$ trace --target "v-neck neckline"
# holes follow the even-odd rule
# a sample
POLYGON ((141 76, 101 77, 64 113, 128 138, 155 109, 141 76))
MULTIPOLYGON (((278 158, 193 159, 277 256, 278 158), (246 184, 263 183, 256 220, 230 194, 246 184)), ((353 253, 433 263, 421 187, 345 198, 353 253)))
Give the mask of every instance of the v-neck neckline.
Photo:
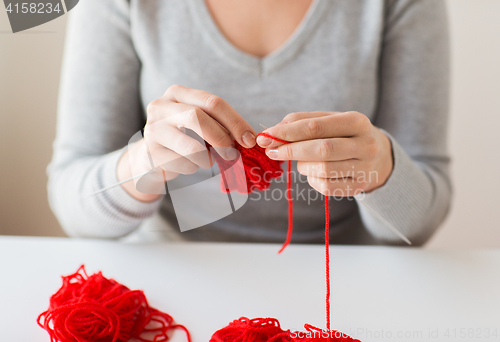
POLYGON ((212 16, 205 0, 187 0, 194 16, 194 20, 204 37, 216 51, 220 56, 224 58, 233 65, 246 71, 261 76, 265 76, 289 62, 296 56, 315 29, 331 0, 313 0, 300 23, 284 43, 272 52, 263 57, 259 57, 240 50, 227 39, 221 31, 212 16))

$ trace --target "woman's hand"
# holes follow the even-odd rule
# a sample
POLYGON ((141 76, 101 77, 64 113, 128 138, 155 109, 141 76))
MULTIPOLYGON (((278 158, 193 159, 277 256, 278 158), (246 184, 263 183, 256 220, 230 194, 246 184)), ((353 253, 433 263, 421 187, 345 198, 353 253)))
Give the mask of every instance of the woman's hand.
MULTIPOLYGON (((247 122, 225 101, 219 97, 206 92, 177 85, 169 88, 162 97, 151 102, 147 108, 147 123, 144 129, 144 138, 138 142, 124 154, 120 160, 117 173, 120 181, 150 170, 152 161, 155 168, 160 167, 163 171, 164 181, 170 180, 181 174, 193 174, 200 168, 209 168, 213 165, 204 144, 184 133, 186 128, 190 129, 213 146, 224 159, 231 160, 237 157, 236 149, 232 149, 234 139, 243 146, 249 148, 255 145, 255 132, 247 122)), ((144 201, 151 201, 157 199, 159 195, 140 193, 133 182, 128 182, 122 185, 127 192, 137 199, 144 201)))
POLYGON ((271 159, 280 160, 298 160, 297 168, 299 173, 306 175, 309 183, 312 187, 324 195, 342 197, 353 196, 363 191, 371 191, 383 185, 389 177, 393 167, 392 148, 389 138, 377 128, 373 126, 366 116, 357 112, 300 112, 288 114, 278 125, 265 130, 271 136, 291 142, 287 144, 280 143, 263 136, 257 137, 257 143, 262 147, 266 148, 266 153, 271 159))

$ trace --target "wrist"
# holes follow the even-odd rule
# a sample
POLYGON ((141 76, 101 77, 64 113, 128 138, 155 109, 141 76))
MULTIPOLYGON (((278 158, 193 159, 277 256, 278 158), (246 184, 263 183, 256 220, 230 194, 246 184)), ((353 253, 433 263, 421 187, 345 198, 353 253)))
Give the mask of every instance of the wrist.
POLYGON ((372 183, 367 191, 372 191, 384 185, 387 181, 392 173, 394 162, 392 145, 391 141, 388 136, 379 129, 375 127, 375 133, 379 142, 379 155, 375 170, 376 172, 376 177, 372 179, 372 183))
MULTIPOLYGON (((122 188, 131 196, 137 200, 143 202, 152 202, 158 199, 162 195, 154 194, 146 194, 138 191, 135 185, 135 180, 131 180, 122 184, 121 183, 122 188)), ((118 162, 117 169, 117 177, 119 182, 130 178, 134 176, 132 173, 132 169, 130 165, 129 148, 122 155, 118 162)), ((140 148, 139 144, 143 143, 143 140, 142 140, 134 144, 133 148, 140 148)))

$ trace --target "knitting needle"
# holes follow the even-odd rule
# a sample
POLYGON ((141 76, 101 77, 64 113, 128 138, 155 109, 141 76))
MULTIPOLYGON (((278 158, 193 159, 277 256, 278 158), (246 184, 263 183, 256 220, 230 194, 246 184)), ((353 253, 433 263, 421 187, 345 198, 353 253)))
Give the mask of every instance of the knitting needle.
MULTIPOLYGON (((103 188, 89 195, 88 197, 91 197, 111 189, 116 187, 125 183, 144 176, 150 173, 154 172, 154 170, 150 170, 150 171, 145 172, 136 176, 132 177, 129 178, 112 185, 105 188, 103 188)), ((267 127, 261 124, 259 125, 266 129, 267 129, 267 127)))
MULTIPOLYGON (((360 203, 366 208, 383 223, 395 234, 402 240, 409 245, 412 245, 411 241, 402 233, 386 220, 378 213, 373 209, 366 204, 361 200, 357 203, 360 203)), ((155 171, 151 170, 144 173, 127 179, 115 184, 99 190, 88 196, 90 197, 106 191, 132 180, 139 178, 155 171)), ((268 128, 262 124, 258 124, 266 130, 268 128)))
POLYGON ((402 240, 408 244, 408 245, 412 245, 411 241, 401 232, 386 220, 378 213, 373 209, 366 204, 361 200, 357 202, 360 203, 366 208, 384 224, 395 234, 402 240))
POLYGON ((156 170, 151 170, 135 176, 134 176, 119 182, 105 188, 103 188, 89 195, 88 197, 92 197, 98 194, 121 185, 125 183, 144 176, 155 171, 156 170))

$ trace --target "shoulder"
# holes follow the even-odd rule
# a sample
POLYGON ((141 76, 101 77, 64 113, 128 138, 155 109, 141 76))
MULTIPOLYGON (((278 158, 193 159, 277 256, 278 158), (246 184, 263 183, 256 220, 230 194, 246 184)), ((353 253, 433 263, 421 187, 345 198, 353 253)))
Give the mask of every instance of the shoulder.
POLYGON ((401 28, 405 27, 409 28, 422 30, 428 26, 432 27, 446 25, 447 19, 447 15, 446 0, 384 0, 385 12, 384 17, 386 29, 397 27, 401 28))

